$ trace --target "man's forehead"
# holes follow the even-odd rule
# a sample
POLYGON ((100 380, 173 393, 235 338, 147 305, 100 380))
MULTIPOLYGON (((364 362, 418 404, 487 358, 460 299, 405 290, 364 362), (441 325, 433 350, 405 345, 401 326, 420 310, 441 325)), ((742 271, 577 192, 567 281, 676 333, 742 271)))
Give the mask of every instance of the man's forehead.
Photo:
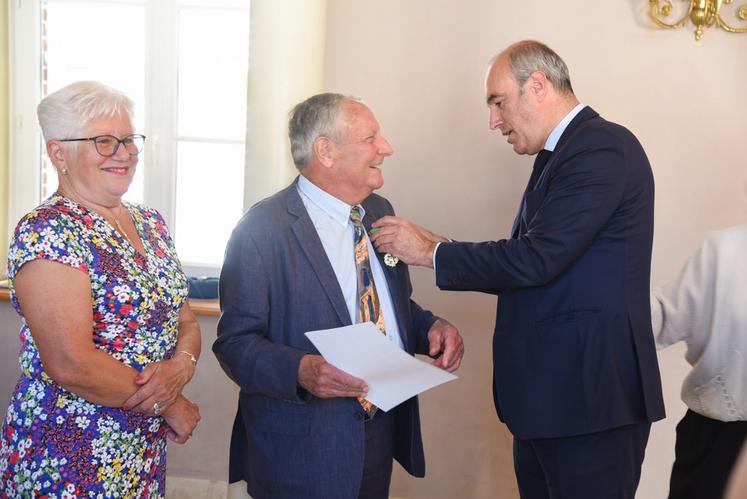
POLYGON ((355 107, 348 107, 347 118, 349 128, 362 130, 363 129, 378 129, 378 123, 372 111, 366 106, 360 103, 355 107))
POLYGON ((507 58, 503 57, 499 57, 488 70, 487 76, 485 78, 485 86, 489 93, 503 93, 505 94, 511 91, 517 84, 512 70, 507 58))
POLYGON ((487 78, 488 80, 493 79, 495 80, 500 79, 505 79, 508 75, 508 77, 512 76, 511 64, 509 58, 506 56, 499 56, 493 63, 490 67, 488 71, 487 78))
POLYGON ((352 139, 361 139, 377 133, 379 132, 379 124, 374 116, 372 111, 365 106, 362 105, 354 111, 347 114, 346 127, 348 136, 352 139))
POLYGON ((342 109, 344 114, 349 118, 352 119, 364 114, 371 113, 368 107, 364 104, 360 102, 354 101, 344 101, 342 109))

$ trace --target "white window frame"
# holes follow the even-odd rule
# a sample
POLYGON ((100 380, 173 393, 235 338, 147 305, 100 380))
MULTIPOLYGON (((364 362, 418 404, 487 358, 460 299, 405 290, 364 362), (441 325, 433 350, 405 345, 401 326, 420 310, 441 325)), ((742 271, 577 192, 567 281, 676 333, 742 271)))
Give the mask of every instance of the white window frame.
MULTIPOLYGON (((158 166, 147 169, 144 179, 144 202, 160 212, 171 229, 175 228, 176 184, 176 152, 177 140, 190 140, 190 137, 177 136, 177 40, 176 23, 160 23, 153 20, 166 18, 175 19, 179 9, 203 3, 187 0, 158 0, 146 2, 146 57, 145 90, 146 110, 137 110, 147 115, 145 153, 149 163, 158 166)), ((11 50, 10 55, 10 147, 8 221, 8 231, 10 237, 17 221, 40 202, 40 165, 43 145, 36 115, 36 109, 40 93, 41 69, 39 59, 27 56, 30 52, 36 54, 40 52, 40 10, 38 0, 11 0, 9 11, 11 50)), ((218 276, 220 265, 183 262, 188 275, 218 276)), ((214 0, 210 2, 210 8, 240 9, 240 0, 214 0)), ((244 143, 239 141, 196 139, 205 142, 244 143)), ((95 0, 115 3, 119 0, 95 0)))
POLYGON ((9 182, 8 229, 10 235, 19 219, 36 205, 39 196, 40 176, 40 169, 33 166, 40 164, 40 142, 35 112, 40 88, 40 68, 37 61, 23 55, 30 50, 39 54, 40 42, 40 10, 29 0, 12 0, 9 10, 11 48, 10 52, 9 105, 10 116, 9 143, 9 182))

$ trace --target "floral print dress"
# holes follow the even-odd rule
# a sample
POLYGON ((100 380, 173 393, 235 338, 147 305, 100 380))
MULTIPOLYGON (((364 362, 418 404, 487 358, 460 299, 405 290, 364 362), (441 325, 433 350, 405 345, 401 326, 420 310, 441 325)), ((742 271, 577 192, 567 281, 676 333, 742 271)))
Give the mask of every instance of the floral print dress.
POLYGON ((21 317, 20 376, 11 399, 0 437, 0 497, 85 498, 157 498, 165 496, 166 444, 166 425, 162 417, 150 417, 130 411, 93 404, 62 388, 45 373, 32 333, 27 325, 13 289, 13 280, 23 264, 36 259, 45 259, 66 265, 87 273, 90 279, 93 315, 92 338, 94 345, 126 365, 141 371, 148 364, 172 356, 177 340, 179 311, 187 296, 187 284, 164 221, 156 211, 141 206, 125 204, 134 221, 145 249, 143 256, 101 216, 56 193, 21 220, 17 227, 9 250, 8 265, 12 304, 21 317))

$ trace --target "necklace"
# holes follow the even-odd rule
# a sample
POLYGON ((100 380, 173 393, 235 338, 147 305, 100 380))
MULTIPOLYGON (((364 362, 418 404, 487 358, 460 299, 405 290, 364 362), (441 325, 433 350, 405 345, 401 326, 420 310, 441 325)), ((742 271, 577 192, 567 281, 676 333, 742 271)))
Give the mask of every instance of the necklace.
MULTIPOLYGON (((123 228, 119 219, 122 214, 122 210, 126 209, 120 201, 118 208, 118 213, 115 213, 113 208, 107 208, 110 212, 114 220, 114 225, 118 231, 133 248, 137 249, 123 228)), ((72 196, 65 194, 62 190, 58 189, 57 194, 81 206, 86 207, 79 202, 74 200, 72 196)), ((97 212, 99 216, 108 221, 104 214, 97 210, 85 207, 88 210, 97 212)))
POLYGON ((123 204, 120 203, 119 208, 119 214, 114 214, 113 209, 112 211, 116 227, 120 233, 127 241, 133 248, 134 245, 121 225, 119 219, 121 215, 124 208, 123 204))

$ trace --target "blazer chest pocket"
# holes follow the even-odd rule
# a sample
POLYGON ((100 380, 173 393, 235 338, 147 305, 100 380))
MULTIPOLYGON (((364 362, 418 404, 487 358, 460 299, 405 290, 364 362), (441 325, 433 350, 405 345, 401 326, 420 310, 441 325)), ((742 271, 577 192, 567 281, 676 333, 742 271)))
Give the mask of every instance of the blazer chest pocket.
POLYGON ((576 310, 568 311, 555 314, 545 317, 537 321, 537 326, 550 326, 558 324, 564 324, 584 321, 592 318, 601 311, 598 309, 580 309, 576 310))

